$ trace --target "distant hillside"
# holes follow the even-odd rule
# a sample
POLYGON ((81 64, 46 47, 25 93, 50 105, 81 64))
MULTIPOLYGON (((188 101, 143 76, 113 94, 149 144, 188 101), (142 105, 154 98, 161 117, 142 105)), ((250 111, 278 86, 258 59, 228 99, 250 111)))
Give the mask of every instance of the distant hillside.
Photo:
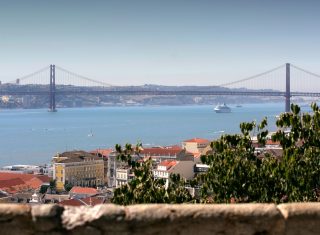
MULTIPOLYGON (((224 102, 230 104, 251 103, 276 101, 283 101, 282 97, 256 97, 234 96, 192 96, 186 95, 172 96, 140 95, 142 96, 122 95, 81 95, 81 91, 93 89, 98 90, 96 88, 81 87, 62 85, 57 86, 57 90, 70 91, 76 89, 80 93, 76 95, 57 95, 56 99, 57 107, 81 107, 104 106, 129 106, 152 105, 213 105, 224 102)), ((246 91, 248 90, 244 88, 238 89, 232 89, 214 86, 167 86, 146 84, 142 86, 123 86, 103 88, 112 91, 132 91, 136 90, 157 91, 233 91, 237 90, 246 91)), ((0 108, 45 108, 49 106, 49 97, 47 96, 27 95, 29 96, 17 96, 3 97, 0 100, 0 108)), ((49 91, 49 85, 13 85, 1 84, 1 91, 13 91, 34 90, 49 91)))

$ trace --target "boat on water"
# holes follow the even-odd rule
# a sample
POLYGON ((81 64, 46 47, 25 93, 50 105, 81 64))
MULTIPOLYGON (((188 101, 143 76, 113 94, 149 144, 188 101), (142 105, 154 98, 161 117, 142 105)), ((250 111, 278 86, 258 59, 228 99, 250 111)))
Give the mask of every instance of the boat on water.
POLYGON ((90 137, 93 137, 93 134, 92 129, 89 134, 86 136, 90 137))
POLYGON ((229 107, 224 103, 223 105, 217 105, 214 109, 216 113, 229 113, 231 112, 231 108, 229 107))
POLYGON ((238 108, 242 107, 242 105, 238 104, 235 106, 238 108))

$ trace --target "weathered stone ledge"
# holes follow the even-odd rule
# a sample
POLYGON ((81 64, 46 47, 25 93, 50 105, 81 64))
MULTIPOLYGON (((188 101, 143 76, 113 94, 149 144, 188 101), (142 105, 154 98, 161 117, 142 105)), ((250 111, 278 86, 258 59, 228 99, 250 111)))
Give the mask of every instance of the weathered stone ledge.
POLYGON ((320 203, 294 203, 277 205, 271 204, 235 204, 227 205, 223 204, 209 205, 197 205, 191 204, 177 205, 157 204, 128 206, 104 205, 92 207, 62 207, 55 205, 41 205, 33 206, 14 204, 0 204, 0 235, 13 234, 123 234, 227 234, 233 235, 240 234, 248 235, 283 234, 320 234, 320 203))

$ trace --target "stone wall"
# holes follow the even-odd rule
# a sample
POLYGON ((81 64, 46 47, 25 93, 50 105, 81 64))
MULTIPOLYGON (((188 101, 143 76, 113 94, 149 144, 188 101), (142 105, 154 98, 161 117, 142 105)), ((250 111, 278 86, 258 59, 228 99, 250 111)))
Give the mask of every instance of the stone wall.
POLYGON ((46 205, 32 206, 17 204, 0 204, 0 235, 31 234, 83 234, 87 235, 94 234, 181 234, 185 235, 190 234, 200 235, 207 234, 226 234, 235 235, 239 234, 250 235, 283 234, 320 234, 320 203, 296 203, 294 204, 283 204, 279 205, 269 204, 236 204, 226 205, 222 204, 212 205, 194 205, 190 204, 178 205, 155 204, 151 205, 117 206, 111 204, 92 207, 62 207, 55 205, 46 205))

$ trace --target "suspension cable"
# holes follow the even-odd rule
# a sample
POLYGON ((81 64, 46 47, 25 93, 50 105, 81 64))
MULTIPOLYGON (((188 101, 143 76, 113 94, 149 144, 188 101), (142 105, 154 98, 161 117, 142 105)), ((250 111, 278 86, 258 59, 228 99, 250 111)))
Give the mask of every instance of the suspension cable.
POLYGON ((218 85, 218 86, 223 87, 224 87, 236 84, 242 82, 254 79, 258 77, 262 76, 277 70, 285 66, 285 64, 283 64, 279 66, 270 70, 266 71, 262 73, 257 74, 243 79, 231 82, 218 85))
MULTIPOLYGON (((26 79, 36 75, 42 72, 43 72, 49 68, 49 66, 47 66, 37 71, 21 77, 17 79, 21 80, 20 81, 20 82, 26 79)), ((14 83, 17 81, 15 80, 11 81, 7 82, 9 83, 14 83)))
POLYGON ((101 85, 110 87, 113 86, 113 85, 103 82, 92 79, 78 74, 70 71, 58 66, 54 66, 59 70, 60 70, 69 74, 77 77, 84 80, 96 83, 96 84, 100 84, 101 85))
POLYGON ((320 75, 309 71, 301 68, 297 66, 291 64, 292 67, 296 69, 306 73, 313 76, 320 78, 320 75))

